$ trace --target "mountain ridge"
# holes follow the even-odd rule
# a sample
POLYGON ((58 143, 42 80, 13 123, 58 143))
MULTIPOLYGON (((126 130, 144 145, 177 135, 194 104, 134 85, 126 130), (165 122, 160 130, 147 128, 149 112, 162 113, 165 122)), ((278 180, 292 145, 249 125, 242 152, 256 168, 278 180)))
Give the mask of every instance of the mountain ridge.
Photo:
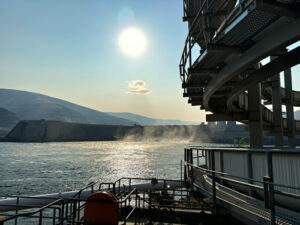
POLYGON ((189 121, 176 120, 166 119, 151 118, 146 116, 143 116, 138 114, 126 112, 106 112, 108 113, 115 116, 133 121, 135 121, 139 124, 143 126, 151 126, 170 125, 199 125, 200 123, 189 121))
MULTIPOLYGON (((173 125, 197 125, 200 123, 177 120, 167 120, 148 117, 132 113, 125 112, 121 113, 110 112, 110 113, 98 111, 61 99, 38 93, 20 90, 0 88, 0 107, 11 112, 17 116, 18 120, 48 120, 66 122, 86 124, 113 125, 129 126, 140 125, 144 126, 173 125)), ((11 126, 8 127, 0 126, 6 132, 12 128, 11 126)), ((0 122, 4 119, 0 117, 0 122)), ((14 121, 15 125, 16 121, 14 121)))
POLYGON ((135 124, 135 122, 113 116, 103 112, 92 109, 82 106, 60 99, 37 93, 30 92, 11 89, 0 89, 0 107, 4 108, 14 113, 22 120, 37 120, 41 119, 50 120, 55 120, 65 122, 74 122, 94 124, 121 125, 131 126, 135 124))

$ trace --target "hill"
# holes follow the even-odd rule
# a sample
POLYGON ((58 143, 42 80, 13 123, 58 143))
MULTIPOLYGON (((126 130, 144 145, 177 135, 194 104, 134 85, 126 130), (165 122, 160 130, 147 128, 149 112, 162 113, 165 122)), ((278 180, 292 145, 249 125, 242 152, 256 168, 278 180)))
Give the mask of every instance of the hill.
POLYGON ((109 114, 98 111, 81 106, 70 102, 55 98, 40 94, 24 91, 15 90, 9 89, 0 89, 0 106, 16 114, 17 117, 21 120, 38 120, 42 119, 49 120, 54 120, 66 122, 81 123, 97 124, 110 125, 120 125, 131 126, 137 123, 126 119, 116 117, 109 114))
POLYGON ((9 133, 9 129, 10 130, 18 123, 19 119, 14 113, 7 110, 3 108, 0 108, 0 137, 1 137, 5 136, 8 131, 9 133))
POLYGON ((134 121, 143 126, 150 126, 169 125, 196 125, 200 124, 196 122, 183 121, 179 120, 168 120, 151 118, 135 114, 131 113, 123 112, 117 113, 119 112, 107 112, 110 114, 117 117, 129 120, 134 121))

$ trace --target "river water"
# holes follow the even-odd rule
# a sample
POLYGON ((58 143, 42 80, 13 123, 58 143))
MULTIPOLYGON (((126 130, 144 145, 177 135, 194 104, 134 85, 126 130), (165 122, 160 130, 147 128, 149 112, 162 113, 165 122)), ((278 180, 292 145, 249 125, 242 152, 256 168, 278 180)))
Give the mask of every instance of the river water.
POLYGON ((78 190, 92 181, 99 182, 111 182, 123 177, 134 177, 161 178, 176 179, 180 178, 180 160, 183 159, 183 148, 189 143, 179 142, 135 142, 116 141, 112 142, 79 142, 57 143, 0 143, 0 196, 15 195, 30 195, 78 190))

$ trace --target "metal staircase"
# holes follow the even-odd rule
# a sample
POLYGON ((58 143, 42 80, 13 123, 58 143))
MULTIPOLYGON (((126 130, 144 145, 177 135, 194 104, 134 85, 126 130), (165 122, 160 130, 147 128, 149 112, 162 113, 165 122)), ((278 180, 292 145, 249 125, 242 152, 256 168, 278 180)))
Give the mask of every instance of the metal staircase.
POLYGON ((300 121, 294 121, 293 106, 299 106, 300 100, 300 93, 292 90, 291 73, 290 68, 300 63, 300 47, 287 48, 300 40, 300 1, 237 0, 184 0, 184 20, 188 22, 189 30, 180 63, 180 74, 184 91, 183 96, 188 98, 188 103, 212 113, 206 117, 208 121, 227 121, 234 120, 249 124, 250 129, 250 141, 252 146, 262 146, 262 131, 264 130, 275 137, 275 143, 278 147, 283 145, 283 135, 289 136, 289 147, 295 147, 295 134, 300 134, 300 121), (285 71, 285 88, 280 88, 280 71, 285 71), (287 118, 282 118, 281 104, 287 105, 287 118), (272 60, 263 66, 260 62, 271 55, 272 60), (196 45, 201 48, 196 59, 191 58, 197 49, 196 45), (273 107, 269 107, 270 102, 273 107))

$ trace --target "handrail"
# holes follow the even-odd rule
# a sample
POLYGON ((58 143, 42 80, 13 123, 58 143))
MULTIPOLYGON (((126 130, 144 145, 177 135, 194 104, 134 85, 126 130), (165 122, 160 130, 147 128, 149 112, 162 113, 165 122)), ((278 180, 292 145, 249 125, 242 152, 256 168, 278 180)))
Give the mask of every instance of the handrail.
MULTIPOLYGON (((197 40, 201 34, 200 30, 199 32, 195 38, 193 38, 192 33, 193 29, 195 28, 196 24, 199 24, 200 17, 203 16, 203 10, 206 4, 208 11, 212 5, 212 1, 205 0, 200 7, 197 14, 189 28, 188 34, 186 38, 179 66, 181 80, 185 83, 186 79, 186 75, 188 75, 187 71, 185 70, 187 61, 189 61, 189 67, 193 66, 192 65, 192 57, 191 53, 193 48, 195 44, 195 40, 197 40)), ((224 0, 223 0, 221 4, 218 7, 216 11, 212 16, 211 14, 212 18, 220 8, 228 1, 224 0)))
MULTIPOLYGON (((260 186, 256 185, 239 181, 237 180, 230 179, 222 176, 226 176, 228 177, 240 179, 244 180, 258 183, 263 184, 271 184, 275 186, 286 188, 294 189, 296 190, 300 190, 300 188, 298 187, 291 186, 287 185, 279 184, 272 182, 261 181, 253 179, 237 176, 231 175, 227 173, 217 171, 213 170, 206 169, 192 164, 187 162, 184 164, 195 168, 200 170, 208 175, 210 175, 213 173, 221 175, 218 179, 222 179, 236 183, 244 185, 258 189, 264 189, 260 186)), ((292 193, 294 197, 295 196, 300 199, 300 195, 299 195, 292 193)), ((280 192, 279 190, 278 192, 280 192)))
POLYGON ((237 148, 229 146, 227 147, 217 147, 197 146, 191 146, 189 147, 185 147, 186 150, 191 151, 195 150, 194 151, 198 150, 199 151, 203 150, 208 151, 231 151, 241 153, 251 152, 256 153, 269 153, 267 152, 278 154, 293 154, 297 153, 298 154, 300 153, 300 149, 299 148, 295 149, 286 148, 280 149, 272 147, 258 147, 260 148, 252 147, 239 147, 237 148))
MULTIPOLYGON (((135 188, 129 192, 126 196, 126 197, 121 200, 110 202, 112 201, 102 200, 85 200, 78 198, 74 198, 76 197, 69 199, 57 199, 54 201, 38 209, 31 212, 18 214, 10 216, 1 221, 3 223, 7 221, 13 220, 17 218, 24 217, 29 217, 35 214, 40 213, 40 216, 37 217, 41 219, 43 210, 50 208, 61 210, 62 205, 69 203, 77 204, 77 202, 91 202, 104 203, 121 204, 125 203, 125 207, 126 205, 126 201, 130 200, 132 195, 135 194, 138 199, 139 197, 137 194, 137 189, 135 188)), ((66 218, 61 218, 64 220, 66 219, 67 221, 69 220, 68 216, 66 213, 66 218)), ((68 222, 72 222, 72 224, 76 224, 78 223, 74 221, 70 221, 68 222)), ((131 213, 137 208, 135 207, 134 206, 134 210, 131 211, 131 213)), ((126 220, 129 219, 127 215, 126 220)), ((74 212, 77 210, 76 208, 74 212)), ((73 217, 76 218, 76 217, 77 216, 73 217)))
POLYGON ((187 37, 185 41, 185 43, 179 67, 180 69, 181 80, 184 82, 185 82, 185 76, 187 73, 185 69, 186 64, 188 57, 190 57, 189 64, 190 67, 192 62, 191 56, 191 52, 194 45, 194 43, 191 44, 192 39, 191 33, 197 23, 199 19, 202 14, 202 11, 204 7, 207 0, 203 2, 198 12, 189 29, 187 37), (188 46, 190 48, 187 50, 188 46))
POLYGON ((47 208, 51 208, 49 207, 56 205, 60 202, 65 201, 62 199, 58 199, 54 201, 36 210, 32 212, 25 213, 19 214, 14 215, 3 220, 0 222, 5 222, 16 218, 19 217, 23 217, 30 216, 32 215, 40 212, 47 208))
POLYGON ((78 195, 80 199, 81 192, 90 187, 92 188, 92 192, 93 192, 93 188, 96 183, 94 182, 90 182, 90 183, 78 191, 78 193, 77 193, 73 196, 74 198, 78 195))

